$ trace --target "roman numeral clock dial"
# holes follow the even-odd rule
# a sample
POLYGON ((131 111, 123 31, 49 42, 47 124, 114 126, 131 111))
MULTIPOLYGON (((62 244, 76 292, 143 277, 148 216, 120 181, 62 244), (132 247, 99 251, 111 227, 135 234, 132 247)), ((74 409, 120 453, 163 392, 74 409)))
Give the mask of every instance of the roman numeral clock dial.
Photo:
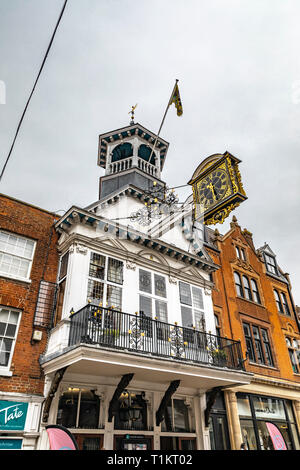
POLYGON ((199 202, 206 208, 216 203, 222 199, 226 193, 228 187, 229 181, 228 177, 225 171, 218 169, 209 175, 200 182, 198 186, 199 194, 199 202))
POLYGON ((219 223, 223 223, 231 211, 237 207, 242 202, 247 199, 243 186, 238 166, 241 161, 228 152, 223 154, 215 154, 202 161, 195 171, 192 178, 189 182, 193 190, 194 212, 194 220, 202 222, 206 225, 210 225, 219 223))

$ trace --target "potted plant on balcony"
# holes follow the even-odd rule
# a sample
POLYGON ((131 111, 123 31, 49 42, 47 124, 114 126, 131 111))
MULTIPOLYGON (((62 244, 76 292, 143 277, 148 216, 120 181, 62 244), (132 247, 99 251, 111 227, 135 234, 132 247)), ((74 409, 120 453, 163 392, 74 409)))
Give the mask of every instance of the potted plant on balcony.
POLYGON ((218 348, 211 350, 210 353, 214 364, 221 366, 227 365, 226 364, 227 360, 227 356, 225 351, 223 349, 219 349, 218 348))
POLYGON ((117 339, 120 335, 120 330, 113 327, 107 327, 109 328, 105 328, 102 330, 102 334, 103 342, 110 344, 115 344, 117 339))

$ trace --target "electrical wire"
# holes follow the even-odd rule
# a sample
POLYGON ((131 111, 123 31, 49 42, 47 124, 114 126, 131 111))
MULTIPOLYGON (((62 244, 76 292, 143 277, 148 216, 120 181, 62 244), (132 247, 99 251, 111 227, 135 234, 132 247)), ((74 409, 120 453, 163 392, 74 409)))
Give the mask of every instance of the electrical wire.
POLYGON ((42 63, 37 76, 30 94, 19 122, 12 144, 7 157, 4 165, 2 169, 0 177, 0 181, 1 181, 8 162, 12 153, 18 134, 26 112, 30 102, 36 86, 42 71, 47 58, 55 36, 58 27, 62 17, 68 0, 65 0, 64 4, 61 11, 55 27, 50 41, 48 46, 42 63))

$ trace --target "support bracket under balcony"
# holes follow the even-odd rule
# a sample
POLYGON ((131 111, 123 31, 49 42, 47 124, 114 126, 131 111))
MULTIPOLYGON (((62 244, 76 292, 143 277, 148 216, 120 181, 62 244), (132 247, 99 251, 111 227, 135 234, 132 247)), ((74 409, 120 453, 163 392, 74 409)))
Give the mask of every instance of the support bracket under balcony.
POLYGON ((43 412, 42 420, 43 422, 47 422, 52 401, 60 383, 67 368, 68 367, 63 368, 56 371, 50 388, 49 392, 45 401, 43 412))
POLYGON ((163 420, 165 415, 165 411, 168 403, 170 399, 180 385, 180 380, 176 380, 171 382, 163 397, 159 407, 156 413, 156 424, 158 427, 163 420))
POLYGON ((123 376, 117 387, 111 400, 109 405, 108 416, 108 422, 112 422, 112 419, 116 411, 117 411, 118 401, 123 391, 128 385, 132 379, 134 375, 133 373, 124 375, 123 376))

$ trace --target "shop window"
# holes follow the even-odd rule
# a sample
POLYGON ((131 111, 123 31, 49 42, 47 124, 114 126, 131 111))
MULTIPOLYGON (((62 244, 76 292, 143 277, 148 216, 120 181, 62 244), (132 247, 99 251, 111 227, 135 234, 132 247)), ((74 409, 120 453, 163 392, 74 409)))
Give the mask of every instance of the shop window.
POLYGON ((82 389, 70 389, 62 394, 59 401, 57 417, 57 424, 70 428, 95 429, 101 427, 99 424, 100 402, 99 397, 96 395, 94 390, 82 389))
POLYGON ((5 369, 8 370, 10 366, 12 358, 20 321, 21 314, 20 311, 4 307, 0 307, 0 376, 1 374, 1 370, 5 369))
POLYGON ((164 420, 162 423, 162 431, 181 432, 190 432, 189 419, 188 407, 186 405, 184 400, 172 398, 167 405, 165 413, 164 420))
POLYGON ((287 345, 290 358, 292 367, 294 373, 300 373, 300 347, 298 341, 295 339, 290 337, 286 337, 286 343, 287 345))
POLYGON ((294 414, 292 409, 291 402, 279 398, 238 393, 237 396, 237 403, 243 441, 247 450, 274 450, 274 445, 269 424, 273 425, 277 428, 281 435, 284 443, 288 450, 293 449, 299 449, 299 437, 297 432, 294 414))
POLYGON ((145 400, 145 392, 137 392, 124 390, 119 399, 118 410, 115 416, 114 425, 114 429, 125 430, 147 430, 147 404, 145 400))
POLYGON ((22 280, 29 280, 36 242, 32 240, 10 233, 0 231, 0 275, 22 280))
POLYGON ((90 256, 89 277, 88 281, 87 300, 98 305, 102 305, 104 307, 112 307, 121 310, 122 306, 122 289, 121 285, 123 284, 123 262, 116 259, 92 252, 90 256))
POLYGON ((259 364, 264 364, 270 366, 274 366, 273 360, 269 338, 267 330, 258 326, 249 324, 247 323, 243 323, 243 327, 248 356, 250 362, 255 362, 259 364))

